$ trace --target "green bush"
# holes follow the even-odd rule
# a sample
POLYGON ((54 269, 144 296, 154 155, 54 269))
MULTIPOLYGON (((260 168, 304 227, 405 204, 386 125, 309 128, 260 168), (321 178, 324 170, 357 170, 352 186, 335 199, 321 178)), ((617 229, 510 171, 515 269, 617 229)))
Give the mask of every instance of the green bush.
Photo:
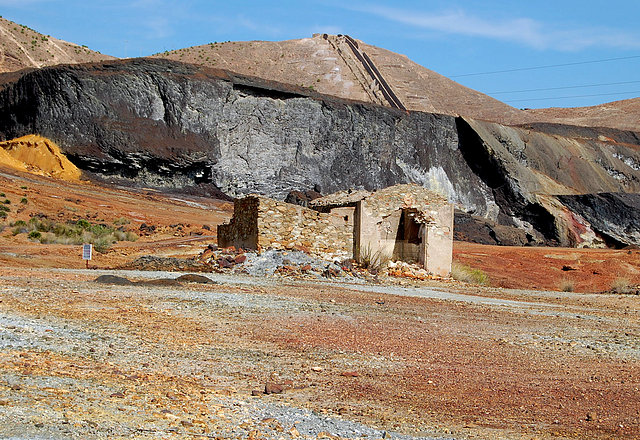
POLYGON ((7 212, 3 211, 0 211, 0 218, 5 219, 7 218, 7 212))
POLYGON ((11 201, 8 199, 6 199, 2 202, 5 204, 11 204, 11 201))
POLYGON ((10 208, 4 205, 0 205, 0 211, 9 212, 10 210, 10 208))
POLYGON ((89 221, 85 219, 79 219, 76 223, 77 226, 83 229, 88 229, 91 225, 89 221))
POLYGON ((14 236, 23 233, 28 233, 29 238, 44 244, 62 244, 77 245, 85 243, 89 243, 93 244, 97 252, 106 252, 112 245, 118 241, 136 241, 139 237, 134 233, 129 231, 119 230, 104 224, 93 224, 85 219, 81 219, 75 222, 67 223, 58 223, 44 217, 34 216, 27 222, 21 221, 17 221, 12 224, 14 236))
POLYGON ((24 198, 21 198, 20 203, 22 204, 26 204, 28 203, 28 199, 26 197, 22 197, 24 198))
POLYGON ((34 240, 40 240, 40 239, 42 235, 39 231, 32 231, 28 234, 28 238, 34 240))

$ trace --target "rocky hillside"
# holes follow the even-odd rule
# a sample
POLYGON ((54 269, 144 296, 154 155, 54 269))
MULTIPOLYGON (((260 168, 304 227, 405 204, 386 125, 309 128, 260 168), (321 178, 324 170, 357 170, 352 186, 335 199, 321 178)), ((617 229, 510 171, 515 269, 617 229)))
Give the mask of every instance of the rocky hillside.
POLYGON ((330 95, 403 109, 453 115, 459 115, 496 122, 506 125, 516 125, 536 122, 559 123, 571 125, 607 127, 625 130, 640 131, 640 99, 615 102, 593 107, 519 110, 482 93, 468 88, 412 61, 407 57, 344 35, 315 34, 312 38, 274 42, 262 41, 213 43, 160 53, 153 56, 209 67, 221 68, 244 74, 296 85, 330 95))
POLYGON ((261 41, 215 43, 161 53, 153 56, 210 67, 221 68, 247 75, 270 79, 311 89, 325 94, 397 108, 452 115, 464 115, 476 118, 505 122, 525 122, 529 120, 524 112, 474 90, 465 87, 437 73, 415 63, 406 57, 343 35, 316 34, 311 38, 275 42, 261 41))
POLYGON ((640 134, 631 132, 548 125, 513 127, 435 113, 414 112, 320 95, 306 87, 293 87, 236 74, 165 60, 142 59, 86 65, 53 67, 0 77, 0 137, 12 138, 35 132, 54 140, 76 165, 101 177, 117 177, 133 184, 163 187, 181 187, 206 182, 233 196, 256 192, 282 199, 292 189, 308 189, 319 185, 325 193, 355 186, 371 190, 398 183, 415 182, 444 193, 464 211, 525 230, 531 242, 554 242, 571 245, 622 236, 606 229, 623 227, 613 218, 595 231, 580 213, 588 211, 564 205, 557 196, 604 192, 615 193, 640 193, 640 134))
POLYGON ((86 47, 60 40, 53 37, 41 34, 23 25, 18 24, 0 17, 0 72, 11 72, 26 68, 36 68, 60 64, 72 64, 105 60, 114 58, 91 50, 86 47))

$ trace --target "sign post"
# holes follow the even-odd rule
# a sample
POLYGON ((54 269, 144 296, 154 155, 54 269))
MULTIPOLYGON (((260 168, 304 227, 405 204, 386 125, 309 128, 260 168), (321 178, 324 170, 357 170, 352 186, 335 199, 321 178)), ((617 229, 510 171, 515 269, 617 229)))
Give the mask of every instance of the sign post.
POLYGON ((83 244, 83 248, 82 257, 86 262, 86 267, 88 270, 89 266, 89 262, 92 258, 92 244, 83 244))

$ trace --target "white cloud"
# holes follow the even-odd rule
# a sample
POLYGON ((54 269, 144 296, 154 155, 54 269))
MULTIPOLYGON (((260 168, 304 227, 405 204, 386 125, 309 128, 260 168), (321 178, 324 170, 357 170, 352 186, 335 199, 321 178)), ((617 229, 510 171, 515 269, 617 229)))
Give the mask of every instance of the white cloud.
POLYGON ((400 23, 423 29, 438 31, 446 33, 514 42, 538 49, 577 50, 593 47, 624 48, 631 49, 640 48, 640 36, 627 33, 612 29, 590 27, 586 28, 566 28, 554 27, 529 18, 515 18, 503 20, 493 20, 471 15, 462 10, 433 13, 377 6, 371 6, 357 9, 361 12, 367 12, 400 23))

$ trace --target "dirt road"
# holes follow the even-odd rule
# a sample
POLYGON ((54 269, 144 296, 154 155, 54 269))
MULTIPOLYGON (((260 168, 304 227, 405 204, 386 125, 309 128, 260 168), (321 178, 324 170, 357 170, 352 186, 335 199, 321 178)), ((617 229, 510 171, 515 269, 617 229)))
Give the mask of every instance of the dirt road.
MULTIPOLYGON (((400 434, 453 438, 608 438, 623 439, 640 438, 640 309, 637 296, 524 291, 457 286, 409 288, 292 282, 268 278, 238 278, 210 274, 219 284, 139 284, 123 286, 92 282, 101 272, 76 270, 1 268, 0 277, 0 438, 315 438, 395 438, 400 434), (283 394, 262 394, 267 383, 282 387, 283 394)), ((179 274, 109 271, 133 280, 174 278, 179 274)))

